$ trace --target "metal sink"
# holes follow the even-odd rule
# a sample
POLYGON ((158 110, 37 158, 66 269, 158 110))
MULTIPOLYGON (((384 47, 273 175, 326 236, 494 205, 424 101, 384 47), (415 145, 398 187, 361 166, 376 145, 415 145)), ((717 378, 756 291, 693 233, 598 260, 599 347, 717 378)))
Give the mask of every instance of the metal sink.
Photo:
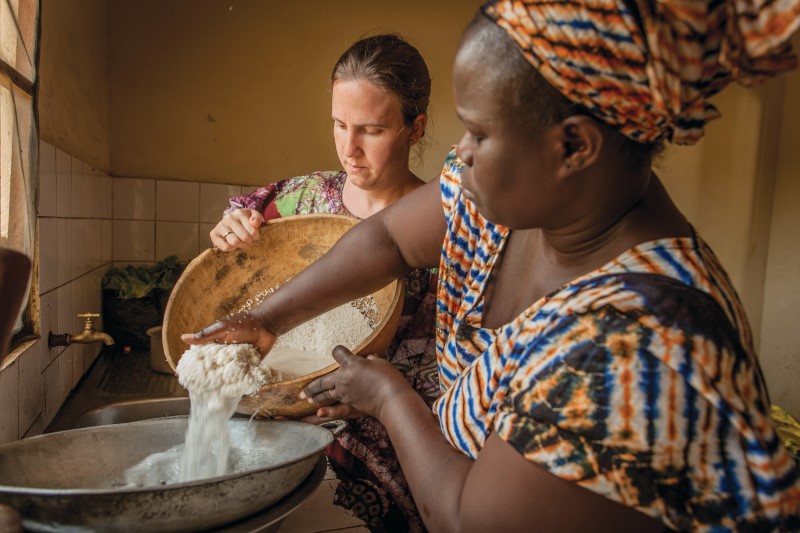
POLYGON ((131 422, 155 418, 184 415, 189 415, 190 402, 188 397, 168 397, 166 398, 153 398, 125 401, 108 404, 92 410, 79 417, 74 427, 80 428, 131 422))
POLYGON ((179 383, 176 376, 163 374, 152 370, 149 351, 138 349, 126 354, 120 347, 106 346, 47 426, 44 432, 49 433, 102 424, 111 424, 188 413, 188 393, 179 383))
MULTIPOLYGON (((152 398, 124 401, 107 404, 92 410, 79 417, 73 428, 81 428, 132 422, 156 418, 188 415, 190 411, 190 399, 186 397, 167 397, 163 398, 152 398)), ((231 418, 251 418, 246 415, 235 413, 231 418)))

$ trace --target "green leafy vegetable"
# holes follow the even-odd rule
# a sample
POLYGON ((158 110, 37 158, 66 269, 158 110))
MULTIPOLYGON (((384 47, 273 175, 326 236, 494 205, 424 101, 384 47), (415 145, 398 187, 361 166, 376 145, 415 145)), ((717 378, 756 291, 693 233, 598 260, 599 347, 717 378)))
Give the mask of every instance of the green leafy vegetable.
POLYGON ((186 265, 178 261, 176 256, 170 256, 152 266, 139 266, 129 265, 123 268, 113 268, 106 272, 102 280, 102 289, 114 291, 117 297, 124 300, 145 297, 156 289, 169 291, 175 284, 186 265))

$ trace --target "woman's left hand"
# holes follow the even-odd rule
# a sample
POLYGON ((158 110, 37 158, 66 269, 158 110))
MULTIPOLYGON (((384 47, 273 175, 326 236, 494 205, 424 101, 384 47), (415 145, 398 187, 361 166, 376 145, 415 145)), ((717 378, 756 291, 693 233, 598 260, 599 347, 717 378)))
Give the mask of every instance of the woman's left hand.
POLYGON ((371 355, 366 357, 354 355, 343 346, 336 346, 331 354, 340 365, 339 369, 312 382, 303 389, 300 398, 307 398, 314 402, 325 403, 332 400, 353 406, 362 413, 380 419, 381 411, 386 402, 406 392, 414 392, 413 388, 398 370, 388 361, 371 355))

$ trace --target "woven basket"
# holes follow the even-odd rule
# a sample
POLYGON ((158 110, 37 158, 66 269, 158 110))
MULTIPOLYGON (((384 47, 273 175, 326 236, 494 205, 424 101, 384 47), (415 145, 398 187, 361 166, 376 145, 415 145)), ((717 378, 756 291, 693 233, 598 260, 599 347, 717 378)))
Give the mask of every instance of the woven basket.
MULTIPOLYGON (((187 346, 181 342, 179 335, 196 331, 227 315, 246 307, 248 299, 284 283, 320 257, 348 230, 359 222, 355 219, 343 216, 318 214, 286 217, 267 222, 260 230, 260 239, 248 249, 227 253, 212 249, 206 250, 189 264, 175 285, 167 304, 163 327, 164 351, 169 365, 174 369, 187 346)), ((339 365, 335 363, 303 376, 267 385, 254 395, 244 397, 237 411, 244 414, 270 416, 302 416, 314 413, 319 406, 300 400, 298 396, 303 387, 313 380, 336 369, 339 365)), ((380 315, 378 324, 372 333, 355 347, 354 353, 365 354, 372 353, 385 354, 396 331, 402 309, 404 286, 403 280, 396 280, 372 294, 380 315)))

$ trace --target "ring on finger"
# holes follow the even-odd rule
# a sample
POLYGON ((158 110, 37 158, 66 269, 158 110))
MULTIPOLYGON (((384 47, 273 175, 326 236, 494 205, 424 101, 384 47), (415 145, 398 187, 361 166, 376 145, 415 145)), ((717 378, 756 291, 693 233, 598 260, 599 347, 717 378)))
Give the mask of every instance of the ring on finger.
POLYGON ((223 239, 227 238, 227 236, 234 233, 232 230, 230 231, 229 231, 223 235, 223 239))

